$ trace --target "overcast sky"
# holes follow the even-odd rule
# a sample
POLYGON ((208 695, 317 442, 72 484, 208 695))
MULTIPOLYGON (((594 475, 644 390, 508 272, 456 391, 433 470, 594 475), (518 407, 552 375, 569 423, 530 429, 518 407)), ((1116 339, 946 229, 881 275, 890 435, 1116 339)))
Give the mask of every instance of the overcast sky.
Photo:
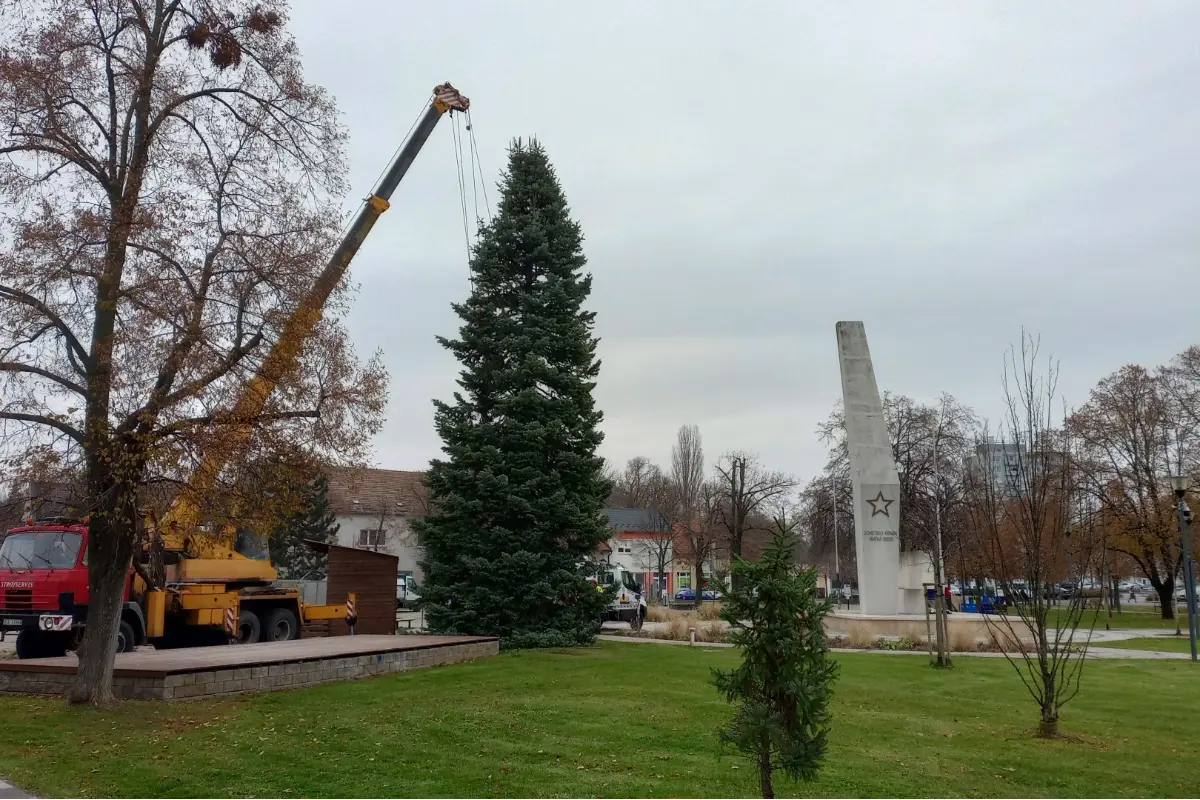
MULTIPOLYGON (((809 480, 825 460, 813 429, 841 399, 834 330, 836 320, 864 320, 880 387, 930 400, 946 390, 985 413, 996 414, 1004 350, 1028 327, 1061 362, 1066 401, 1080 404, 1095 381, 1128 362, 1159 363, 1200 340, 1200 2, 696 2, 389 2, 296 0, 292 23, 311 78, 336 95, 348 127, 354 200, 365 196, 437 82, 448 80, 470 97, 483 175, 495 184, 510 137, 535 135, 546 145, 586 239, 603 367, 596 392, 605 415, 603 455, 618 463, 640 453, 665 463, 678 425, 699 424, 710 461, 731 447, 755 451, 770 465, 809 480)), ((387 425, 376 444, 378 467, 420 469, 439 453, 430 400, 451 394, 459 365, 433 339, 458 329, 448 304, 466 296, 468 275, 451 127, 441 123, 352 267, 360 289, 348 323, 363 354, 382 347, 392 378, 387 425)))

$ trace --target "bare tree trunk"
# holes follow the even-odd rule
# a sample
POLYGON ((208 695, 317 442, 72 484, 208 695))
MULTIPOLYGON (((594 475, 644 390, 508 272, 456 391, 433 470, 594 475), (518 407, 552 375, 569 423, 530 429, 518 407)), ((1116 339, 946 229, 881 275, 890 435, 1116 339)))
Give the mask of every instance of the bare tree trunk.
POLYGON ((1041 710, 1041 719, 1038 731, 1039 736, 1047 738, 1055 738, 1059 735, 1058 724, 1058 706, 1056 694, 1056 682, 1053 677, 1044 675, 1042 683, 1044 688, 1045 694, 1041 710))
POLYGON ((1165 581, 1152 582, 1152 586, 1158 595, 1161 612, 1161 619, 1166 620, 1175 619, 1173 597, 1174 582, 1172 578, 1165 581))
POLYGON ((132 558, 132 531, 128 520, 119 518, 119 508, 100 515, 89 523, 88 554, 89 595, 87 623, 79 649, 77 675, 68 700, 73 704, 107 705, 113 702, 112 681, 117 643, 117 635, 128 572, 132 558))
POLYGON ((941 565, 941 549, 935 539, 933 565, 935 580, 935 599, 934 603, 935 621, 935 630, 937 650, 937 666, 942 667, 950 666, 950 646, 948 632, 948 624, 944 591, 945 578, 941 565))
POLYGON ((770 759, 769 742, 764 745, 765 751, 760 753, 759 762, 761 794, 763 798, 775 798, 773 787, 772 774, 772 768, 770 759))

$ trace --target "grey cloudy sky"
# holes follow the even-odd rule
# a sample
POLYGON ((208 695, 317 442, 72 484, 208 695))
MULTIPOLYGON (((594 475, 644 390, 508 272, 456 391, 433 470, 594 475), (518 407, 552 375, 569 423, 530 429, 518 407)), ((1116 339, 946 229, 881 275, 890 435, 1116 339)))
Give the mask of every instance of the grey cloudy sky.
MULTIPOLYGON (((1095 380, 1128 362, 1159 363, 1200 340, 1198 245, 1200 241, 1200 4, 1193 2, 632 2, 329 2, 297 0, 292 21, 311 78, 335 93, 351 133, 349 152, 355 198, 365 195, 435 84, 448 79, 470 97, 484 175, 495 182, 511 137, 535 135, 544 142, 586 234, 603 367, 596 395, 606 415, 604 454, 617 463, 640 453, 665 463, 678 425, 699 424, 710 460, 731 447, 757 451, 769 465, 810 479, 825 459, 812 430, 841 397, 833 325, 839 318, 864 320, 881 387, 929 400, 946 390, 986 413, 996 413, 1003 353, 1025 325, 1062 361, 1062 388, 1069 402, 1082 402, 1095 380)), ((458 366, 432 337, 457 330, 449 304, 466 296, 468 279, 451 130, 442 123, 352 268, 361 289, 348 322, 363 353, 382 347, 393 378, 388 422, 377 442, 378 466, 422 469, 439 451, 429 398, 450 396, 458 366)))

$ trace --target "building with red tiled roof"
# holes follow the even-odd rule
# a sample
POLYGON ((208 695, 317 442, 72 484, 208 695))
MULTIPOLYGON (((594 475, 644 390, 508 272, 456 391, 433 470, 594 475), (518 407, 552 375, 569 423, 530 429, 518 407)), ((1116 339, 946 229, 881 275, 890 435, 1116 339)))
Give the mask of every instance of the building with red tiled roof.
POLYGON ((387 553, 397 556, 399 576, 411 574, 418 583, 424 578, 419 566, 420 550, 410 520, 427 514, 428 506, 424 483, 424 472, 354 467, 327 467, 322 470, 328 482, 328 495, 331 509, 339 526, 336 544, 387 553))

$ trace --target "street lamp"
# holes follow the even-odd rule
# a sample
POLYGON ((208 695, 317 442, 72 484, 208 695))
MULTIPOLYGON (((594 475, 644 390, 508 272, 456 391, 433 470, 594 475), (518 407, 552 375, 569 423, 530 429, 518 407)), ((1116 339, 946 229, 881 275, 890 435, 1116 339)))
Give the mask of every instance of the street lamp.
POLYGON ((1192 662, 1197 662, 1197 636, 1200 622, 1197 618, 1196 595, 1196 566, 1192 556, 1193 552, 1191 534, 1191 511, 1184 498, 1189 487, 1190 479, 1184 475, 1171 475, 1169 479, 1177 502, 1186 597, 1188 613, 1190 649, 1192 662))

